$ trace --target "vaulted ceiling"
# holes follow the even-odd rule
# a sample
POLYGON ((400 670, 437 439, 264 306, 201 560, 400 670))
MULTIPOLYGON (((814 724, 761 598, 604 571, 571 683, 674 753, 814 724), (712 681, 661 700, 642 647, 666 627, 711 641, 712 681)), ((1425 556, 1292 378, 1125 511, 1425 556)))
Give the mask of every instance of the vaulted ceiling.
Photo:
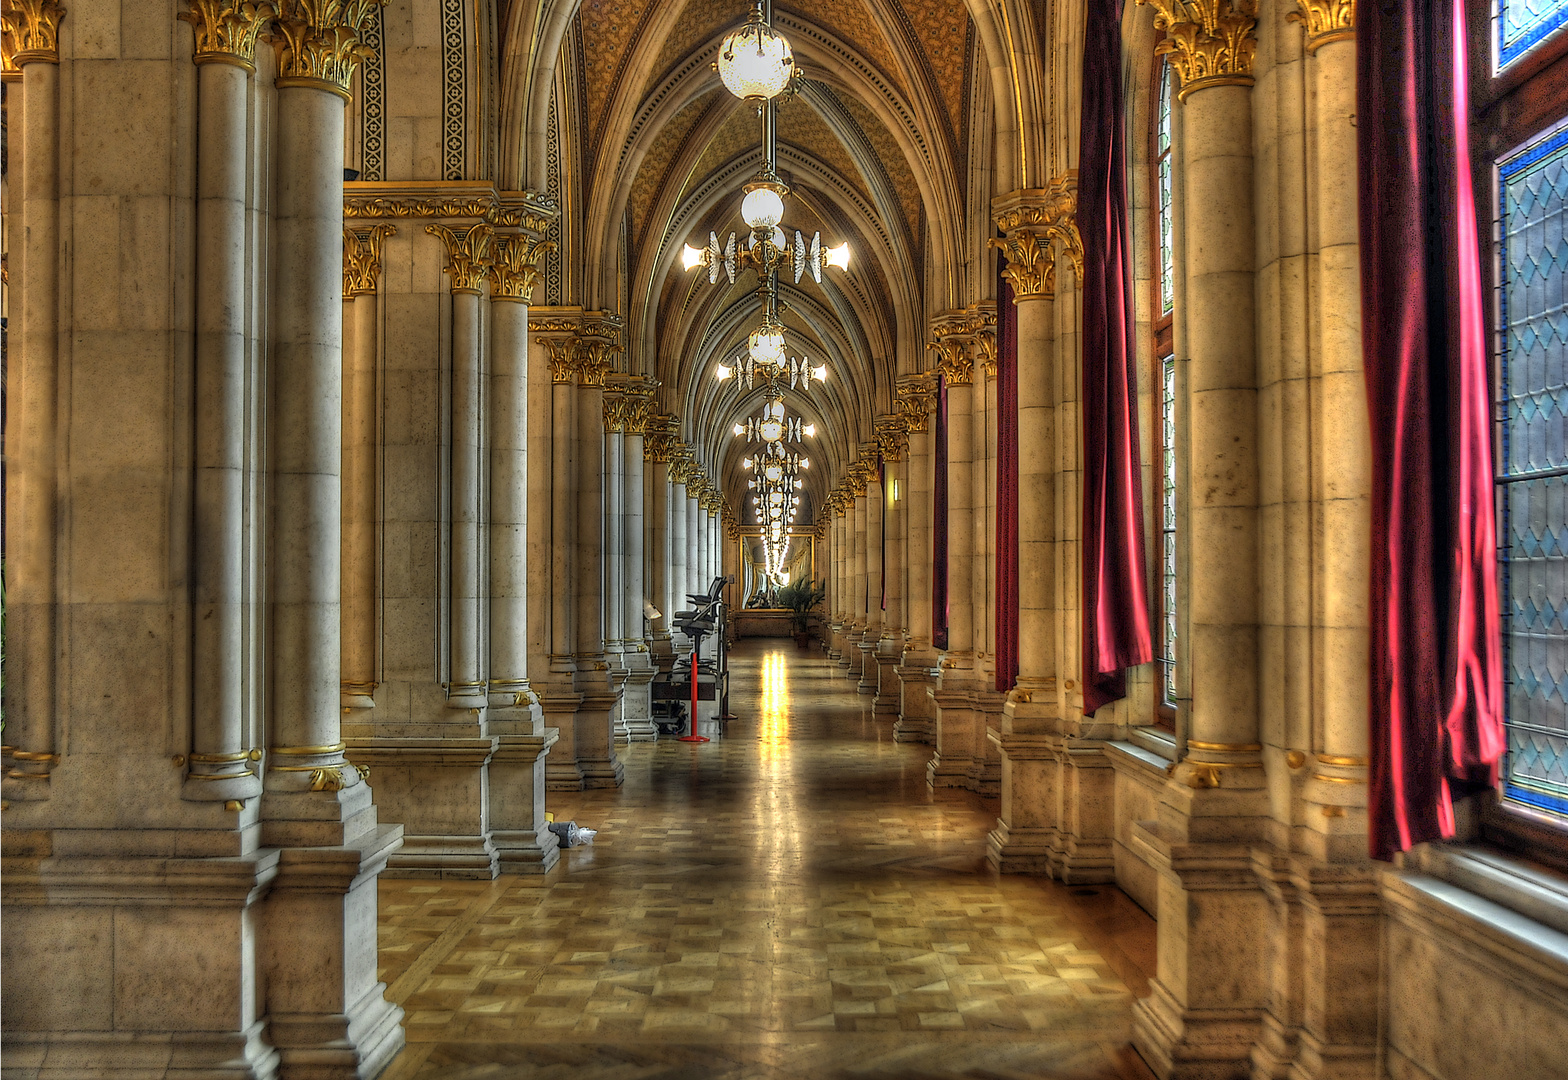
MULTIPOLYGON (((848 240, 855 257, 850 271, 780 290, 791 353, 828 365, 829 384, 786 401, 819 429, 803 519, 807 521, 873 432, 874 417, 892 411, 896 375, 921 368, 926 314, 962 302, 966 207, 978 157, 988 184, 990 80, 968 5, 951 0, 778 0, 773 25, 789 38, 805 81, 778 109, 779 172, 790 186, 784 226, 833 244, 848 240)), ((705 273, 682 270, 681 247, 746 232, 739 215, 741 188, 760 165, 761 135, 757 113, 724 90, 712 65, 722 37, 747 18, 747 0, 580 0, 565 27, 553 93, 557 167, 576 174, 565 197, 583 277, 582 303, 623 313, 629 370, 657 376, 664 408, 682 418, 682 433, 737 510, 746 484, 732 425, 757 411, 760 395, 714 377, 716 363, 734 353, 761 316, 754 276, 710 284, 705 273)))

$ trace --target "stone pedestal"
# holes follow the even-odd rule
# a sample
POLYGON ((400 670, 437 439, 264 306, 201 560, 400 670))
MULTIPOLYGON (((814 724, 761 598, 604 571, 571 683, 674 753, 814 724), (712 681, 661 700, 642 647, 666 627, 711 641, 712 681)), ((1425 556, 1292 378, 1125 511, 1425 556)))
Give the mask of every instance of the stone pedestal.
POLYGON ((545 757, 560 735, 555 729, 530 724, 534 731, 497 735, 497 745, 490 764, 490 787, 489 800, 491 840, 496 852, 499 872, 505 874, 541 874, 549 872, 559 861, 559 838, 545 826, 545 757))
POLYGON ((930 743, 934 741, 935 721, 935 706, 931 692, 935 685, 936 655, 931 653, 919 654, 907 649, 898 666, 894 667, 899 689, 899 718, 894 727, 894 740, 904 742, 930 743))
POLYGON ((493 782, 489 768, 499 740, 475 726, 465 725, 470 731, 430 737, 347 739, 350 761, 369 770, 374 779, 376 800, 382 812, 403 822, 404 846, 387 860, 389 876, 490 880, 500 871, 497 853, 491 838, 487 801, 493 782))

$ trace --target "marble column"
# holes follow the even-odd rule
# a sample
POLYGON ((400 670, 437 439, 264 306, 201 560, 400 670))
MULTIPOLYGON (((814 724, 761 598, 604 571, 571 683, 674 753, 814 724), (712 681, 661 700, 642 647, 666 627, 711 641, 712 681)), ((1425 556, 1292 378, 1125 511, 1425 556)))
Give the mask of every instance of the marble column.
MULTIPOLYGON (((21 98, 11 120, 20 135, 20 212, 10 224, 10 241, 21 257, 10 309, 20 314, 8 376, 6 509, 7 514, 5 718, 3 796, 7 802, 45 801, 50 793, 49 774, 58 760, 54 719, 56 712, 58 505, 60 497, 57 464, 59 396, 58 335, 60 234, 59 225, 59 70, 55 44, 59 8, 39 8, 42 19, 27 28, 37 48, 19 50, 14 57, 22 78, 6 82, 6 91, 21 98)), ((25 20, 33 9, 21 8, 17 14, 25 20)))
POLYGON ((935 399, 935 382, 929 373, 902 376, 899 381, 899 401, 908 429, 907 473, 910 484, 906 508, 908 588, 906 600, 908 634, 896 670, 899 682, 899 718, 894 727, 895 740, 928 743, 934 741, 934 703, 930 694, 938 661, 932 642, 932 461, 930 415, 935 399))
POLYGON ((966 312, 975 372, 972 476, 975 483, 974 510, 971 517, 975 557, 971 569, 977 680, 975 695, 976 753, 972 767, 971 788, 986 797, 996 797, 1000 795, 1002 761, 999 747, 993 735, 999 726, 1006 696, 996 690, 995 619, 996 552, 995 547, 996 487, 997 384, 996 306, 989 300, 971 306, 966 312))
POLYGON ((620 318, 599 311, 585 316, 576 390, 577 456, 572 497, 575 504, 574 575, 576 645, 574 689, 582 697, 574 719, 575 756, 586 787, 618 787, 624 780, 624 767, 615 750, 611 719, 620 697, 604 652, 605 572, 609 556, 604 547, 605 473, 603 419, 605 378, 619 349, 620 318))
POLYGON ((645 514, 645 445, 647 428, 653 408, 653 395, 657 382, 646 375, 627 388, 624 427, 625 448, 624 497, 626 520, 624 529, 622 611, 623 662, 627 673, 621 708, 629 738, 634 741, 648 741, 657 738, 657 729, 652 720, 651 683, 655 672, 645 631, 644 604, 650 594, 645 578, 647 518, 645 514))
POLYGON ((679 451, 690 451, 682 445, 672 452, 669 473, 671 480, 668 499, 669 519, 669 593, 666 617, 671 630, 672 649, 679 653, 689 652, 691 645, 690 639, 676 627, 674 620, 678 612, 690 608, 687 599, 688 524, 686 479, 689 474, 690 459, 679 451))
POLYGON ((358 26, 320 19, 363 18, 364 9, 321 9, 297 0, 283 0, 278 16, 272 323, 271 624, 270 716, 262 808, 261 843, 285 850, 260 922, 272 1040, 284 1074, 325 1065, 373 1076, 402 1045, 401 1010, 385 1000, 373 966, 354 959, 375 953, 377 877, 401 842, 402 826, 379 826, 369 787, 345 756, 341 735, 340 636, 342 329, 342 190, 344 107, 358 26))
POLYGON ((489 691, 488 730, 498 741, 489 769, 488 809, 491 841, 496 851, 499 873, 547 873, 559 860, 559 839, 547 828, 545 816, 545 760, 558 735, 547 729, 529 680, 532 615, 529 562, 534 546, 530 505, 534 488, 531 464, 534 385, 530 373, 529 300, 539 278, 538 259, 554 246, 521 232, 497 237, 491 271, 489 408, 489 691))
POLYGON ((973 584, 968 570, 975 556, 974 503, 978 488, 972 463, 974 443, 974 409, 973 360, 966 337, 967 321, 960 315, 940 322, 936 330, 947 394, 948 490, 948 645, 941 655, 937 684, 930 690, 935 706, 935 750, 926 770, 931 787, 972 785, 975 759, 984 751, 977 738, 975 698, 982 674, 976 669, 973 584))
POLYGON ((604 632, 602 646, 609 668, 611 685, 616 689, 617 702, 611 717, 614 739, 629 742, 630 736, 624 713, 625 677, 623 632, 625 577, 625 536, 627 516, 625 476, 624 399, 621 382, 624 376, 610 375, 606 382, 603 399, 603 452, 604 456, 603 541, 602 547, 604 602, 602 613, 604 632))
POLYGON ((262 794, 244 731, 246 516, 247 293, 251 275, 246 234, 248 150, 245 136, 251 66, 233 53, 218 53, 198 67, 198 158, 197 165, 194 539, 192 577, 192 734, 182 798, 198 801, 250 800, 262 794))
MULTIPOLYGON (((1261 934, 1237 934, 1236 927, 1265 925, 1269 902, 1252 874, 1252 846, 1263 837, 1268 810, 1259 736, 1258 419, 1253 176, 1252 48, 1232 71, 1204 67, 1209 52, 1174 52, 1170 60, 1180 74, 1179 208, 1185 241, 1184 324, 1187 343, 1188 512, 1184 542, 1190 554, 1187 626, 1191 687, 1185 757, 1177 763, 1163 793, 1157 821, 1135 824, 1133 842, 1160 871, 1158 970, 1149 996, 1134 1006, 1134 1042, 1157 1073, 1166 1077, 1245 1071, 1268 994, 1261 934)), ((1178 17, 1168 34, 1189 49, 1203 50, 1214 42, 1199 24, 1178 17)))
POLYGON ((846 616, 845 612, 848 602, 848 590, 844 580, 846 563, 850 561, 846 556, 846 518, 843 512, 841 497, 837 493, 829 500, 830 527, 830 559, 829 568, 831 613, 830 617, 828 657, 836 661, 843 657, 846 616))
POLYGON ((907 433, 903 416, 890 416, 878 420, 878 438, 884 464, 884 493, 886 512, 883 568, 886 591, 882 633, 876 649, 878 679, 874 712, 879 715, 896 716, 899 712, 902 688, 896 671, 903 652, 907 625, 905 609, 908 486, 905 471, 907 433))
POLYGON ((1043 190, 1014 193, 997 202, 997 222, 1008 238, 992 244, 1005 248, 1016 311, 1018 372, 1019 672, 1015 687, 1008 695, 995 737, 1001 756, 999 819, 988 838, 987 859, 1001 872, 1044 873, 1050 871, 1053 851, 1058 850, 1061 771, 1059 730, 1062 710, 1057 688, 1056 632, 1054 607, 1056 543, 1055 485, 1056 425, 1050 333, 1056 256, 1044 229, 1016 226, 1016 221, 1035 216, 1020 211, 1047 204, 1043 190))
MULTIPOLYGON (((585 779, 578 761, 577 712, 583 698, 575 684, 576 608, 573 602, 579 556, 574 544, 577 497, 575 486, 580 454, 573 383, 579 362, 578 331, 582 311, 572 310, 556 320, 562 334, 545 339, 550 352, 550 438, 548 496, 550 530, 548 563, 543 569, 547 576, 550 602, 547 655, 543 689, 539 688, 540 674, 531 675, 547 723, 558 730, 559 738, 546 760, 546 787, 552 790, 581 790, 585 779)), ((593 416, 593 430, 596 436, 601 423, 593 416)))
POLYGON ((868 531, 865 464, 862 459, 857 461, 852 474, 852 510, 848 516, 853 554, 847 576, 850 595, 849 620, 846 627, 845 654, 839 665, 846 667, 849 676, 858 682, 864 661, 864 654, 860 647, 865 634, 868 620, 868 555, 867 551, 868 531))
POLYGON ((866 482, 865 510, 866 516, 866 625, 859 646, 861 653, 861 676, 857 684, 857 693, 876 694, 881 667, 877 655, 883 632, 883 531, 885 523, 885 492, 877 465, 879 459, 876 444, 872 443, 863 448, 868 464, 866 482))
POLYGON ((342 646, 341 699, 347 723, 371 714, 347 711, 374 709, 374 695, 380 676, 378 659, 380 631, 378 600, 380 577, 380 313, 379 286, 382 240, 396 232, 393 225, 380 223, 364 228, 346 228, 344 234, 344 289, 345 313, 343 428, 342 646))
POLYGON ((649 511, 648 549, 646 562, 649 574, 648 591, 650 599, 661 615, 650 624, 650 650, 661 666, 672 651, 670 630, 673 613, 671 597, 672 568, 670 435, 668 416, 651 411, 644 439, 644 455, 646 466, 646 492, 649 511))

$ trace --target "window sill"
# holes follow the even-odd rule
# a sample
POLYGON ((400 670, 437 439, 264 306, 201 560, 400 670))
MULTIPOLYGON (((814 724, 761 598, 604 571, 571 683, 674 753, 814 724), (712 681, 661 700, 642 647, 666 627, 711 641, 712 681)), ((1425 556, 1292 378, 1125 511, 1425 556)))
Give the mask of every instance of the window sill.
POLYGON ((1504 909, 1551 928, 1568 937, 1568 876, 1517 857, 1480 846, 1444 843, 1424 845, 1406 857, 1406 866, 1504 909))
POLYGON ((1174 762, 1177 758, 1177 745, 1174 733, 1155 726, 1141 726, 1130 729, 1127 742, 1162 759, 1164 763, 1174 762))

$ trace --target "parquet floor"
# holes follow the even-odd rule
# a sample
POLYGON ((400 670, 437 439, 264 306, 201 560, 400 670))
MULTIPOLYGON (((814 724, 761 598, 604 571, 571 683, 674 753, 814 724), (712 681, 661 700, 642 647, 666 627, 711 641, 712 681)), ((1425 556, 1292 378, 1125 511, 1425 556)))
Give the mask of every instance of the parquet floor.
POLYGON ((892 742, 890 725, 820 653, 798 651, 787 642, 743 642, 733 658, 732 722, 724 739, 697 746, 668 741, 623 748, 627 780, 621 789, 551 797, 556 817, 600 830, 592 846, 570 850, 551 876, 479 882, 382 881, 380 888, 380 967, 391 997, 406 1009, 408 1046, 383 1074, 384 1080, 836 1080, 1041 1077, 1056 1080, 1143 1080, 1150 1075, 1127 1046, 1133 995, 1145 993, 1154 962, 1154 923, 1113 886, 1074 890, 1040 878, 993 875, 984 862, 985 835, 995 822, 996 804, 959 791, 927 792, 924 767, 930 748, 892 742))

